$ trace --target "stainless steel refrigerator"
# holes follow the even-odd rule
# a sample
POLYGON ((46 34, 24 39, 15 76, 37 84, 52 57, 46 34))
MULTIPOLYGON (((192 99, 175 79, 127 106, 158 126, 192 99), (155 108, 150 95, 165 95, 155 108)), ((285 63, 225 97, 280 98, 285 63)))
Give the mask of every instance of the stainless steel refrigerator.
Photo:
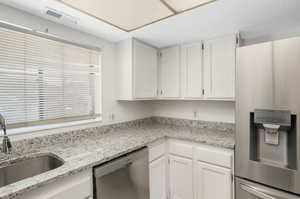
POLYGON ((237 66, 236 131, 235 166, 235 199, 300 199, 300 87, 300 37, 286 39, 241 47, 237 49, 237 66))

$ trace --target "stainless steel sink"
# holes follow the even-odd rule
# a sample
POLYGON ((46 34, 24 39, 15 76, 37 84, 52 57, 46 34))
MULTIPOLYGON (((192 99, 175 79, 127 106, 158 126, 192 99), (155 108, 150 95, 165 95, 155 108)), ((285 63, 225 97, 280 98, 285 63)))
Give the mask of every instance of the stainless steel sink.
POLYGON ((57 168, 64 164, 64 161, 56 156, 52 154, 46 154, 38 156, 25 158, 14 160, 13 162, 9 162, 4 166, 0 166, 0 187, 2 187, 8 185, 26 178, 30 177, 49 171, 57 168))

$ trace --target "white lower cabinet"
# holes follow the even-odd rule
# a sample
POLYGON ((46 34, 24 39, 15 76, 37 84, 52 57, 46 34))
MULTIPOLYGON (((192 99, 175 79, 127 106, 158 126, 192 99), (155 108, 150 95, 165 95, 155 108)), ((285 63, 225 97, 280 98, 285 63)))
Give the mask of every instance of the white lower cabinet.
POLYGON ((173 139, 167 140, 167 142, 165 151, 162 144, 152 148, 149 148, 150 153, 150 157, 156 157, 156 160, 150 160, 150 199, 233 199, 233 171, 232 167, 233 163, 233 150, 216 147, 173 139))
POLYGON ((16 198, 19 199, 73 199, 92 199, 93 197, 92 175, 92 171, 88 170, 72 176, 64 178, 53 183, 51 183, 40 188, 24 194, 16 198))
POLYGON ((169 158, 170 163, 169 161, 170 183, 169 181, 170 187, 170 198, 173 199, 193 199, 193 174, 192 170, 193 166, 193 161, 189 159, 175 156, 171 155, 169 158))
POLYGON ((164 156, 157 159, 150 163, 149 170, 150 168, 150 199, 165 199, 167 198, 166 179, 167 176, 166 171, 167 165, 165 156, 164 156))
POLYGON ((194 172, 194 185, 195 199, 216 199, 220 198, 225 199, 232 199, 232 183, 231 170, 226 168, 221 167, 212 165, 213 164, 207 164, 199 161, 195 161, 194 172))

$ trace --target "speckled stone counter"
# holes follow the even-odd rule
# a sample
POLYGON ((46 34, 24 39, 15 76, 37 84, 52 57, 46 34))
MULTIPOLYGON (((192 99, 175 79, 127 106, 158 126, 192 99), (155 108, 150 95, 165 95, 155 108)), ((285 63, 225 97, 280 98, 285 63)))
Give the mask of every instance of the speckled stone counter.
POLYGON ((219 147, 234 149, 234 124, 207 122, 156 117, 123 123, 98 127, 75 131, 18 141, 13 143, 14 149, 12 153, 8 155, 0 153, 0 167, 10 163, 17 159, 35 156, 46 153, 51 153, 59 157, 65 161, 64 165, 56 169, 50 171, 0 188, 0 199, 4 199, 13 198, 21 194, 62 178, 93 167, 99 164, 140 148, 165 137, 188 140, 194 142, 203 143, 219 147))

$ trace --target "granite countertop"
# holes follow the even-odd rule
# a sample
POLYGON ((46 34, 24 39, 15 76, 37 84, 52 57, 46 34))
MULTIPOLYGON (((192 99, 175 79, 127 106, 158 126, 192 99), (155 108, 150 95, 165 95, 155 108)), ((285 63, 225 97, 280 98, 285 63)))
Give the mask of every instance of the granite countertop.
MULTIPOLYGON (((214 146, 232 149, 234 148, 234 131, 231 125, 223 126, 219 124, 218 128, 211 127, 215 124, 205 125, 203 122, 200 126, 190 122, 189 125, 173 125, 168 119, 163 122, 144 121, 130 122, 125 124, 99 127, 66 133, 61 135, 55 135, 32 139, 14 143, 14 150, 10 155, 0 154, 0 167, 9 162, 21 158, 36 156, 45 153, 51 153, 61 158, 65 161, 64 165, 56 169, 50 171, 0 188, 0 199, 6 199, 13 198, 21 194, 62 178, 82 171, 127 153, 148 145, 153 142, 166 137, 187 140, 195 142, 208 144, 214 146)), ((181 123, 175 119, 176 124, 181 123)))

